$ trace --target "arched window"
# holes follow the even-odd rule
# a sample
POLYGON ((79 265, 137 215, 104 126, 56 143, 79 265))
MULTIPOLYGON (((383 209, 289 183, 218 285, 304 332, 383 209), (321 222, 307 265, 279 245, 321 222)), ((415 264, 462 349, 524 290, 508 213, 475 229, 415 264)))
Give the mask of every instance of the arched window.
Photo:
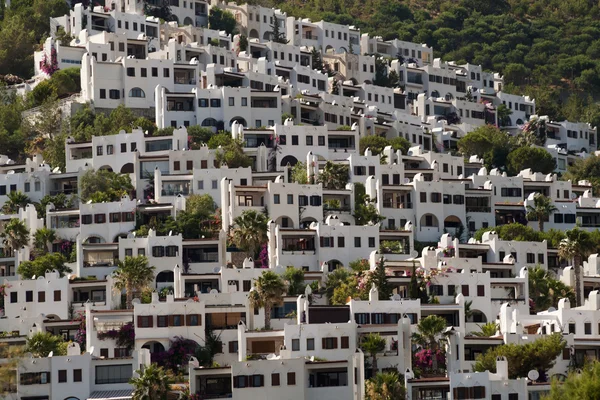
POLYGON ((440 93, 437 91, 435 90, 431 92, 431 98, 438 98, 440 97, 440 93))
POLYGON ((141 88, 135 87, 137 88, 132 88, 129 93, 129 97, 136 98, 145 98, 145 94, 143 90, 141 88))
POLYGON ((217 120, 213 118, 207 118, 205 119, 204 119, 201 125, 201 126, 206 127, 212 127, 217 126, 217 120))

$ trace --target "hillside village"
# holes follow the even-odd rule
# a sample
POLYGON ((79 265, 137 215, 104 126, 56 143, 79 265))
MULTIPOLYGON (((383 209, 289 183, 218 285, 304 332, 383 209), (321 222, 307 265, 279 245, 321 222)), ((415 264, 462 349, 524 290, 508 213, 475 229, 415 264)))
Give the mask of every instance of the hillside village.
MULTIPOLYGON (((427 45, 398 40, 385 41, 353 26, 296 18, 279 10, 254 5, 195 0, 170 0, 171 22, 146 15, 147 5, 140 0, 109 0, 105 6, 75 4, 68 15, 50 19, 51 35, 35 55, 35 77, 6 89, 25 96, 60 71, 76 68, 82 90, 59 98, 62 119, 92 113, 114 117, 125 110, 155 126, 65 138, 64 165, 53 164, 39 153, 21 163, 0 155, 0 357, 0 386, 6 399, 41 400, 131 399, 158 365, 172 376, 171 397, 189 399, 489 399, 496 400, 539 399, 550 391, 552 379, 560 379, 598 357, 600 349, 600 204, 594 181, 567 179, 570 167, 596 156, 598 139, 596 126, 538 115, 534 98, 504 92, 504 77, 475 65, 441 61, 427 45), (235 31, 208 29, 208 20, 214 15, 235 20, 235 31), (384 382, 392 392, 391 397, 376 397, 384 382)), ((43 106, 25 112, 34 125, 44 122, 43 106)))

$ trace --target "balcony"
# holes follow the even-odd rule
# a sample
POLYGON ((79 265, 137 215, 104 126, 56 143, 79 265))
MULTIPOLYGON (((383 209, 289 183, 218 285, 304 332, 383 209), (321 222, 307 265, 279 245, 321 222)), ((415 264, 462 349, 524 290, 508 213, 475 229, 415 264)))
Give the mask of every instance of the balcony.
POLYGON ((382 204, 383 208, 404 209, 412 209, 414 205, 410 202, 405 202, 389 200, 383 200, 382 204))
POLYGON ((308 32, 304 34, 302 34, 302 39, 318 41, 318 36, 316 35, 311 35, 313 34, 308 32))
POLYGON ((487 213, 491 212, 491 207, 489 206, 466 206, 466 212, 468 213, 472 212, 479 213, 487 213))
POLYGON ((83 268, 102 267, 108 267, 117 265, 118 259, 114 258, 104 258, 106 259, 84 260, 83 263, 83 268))

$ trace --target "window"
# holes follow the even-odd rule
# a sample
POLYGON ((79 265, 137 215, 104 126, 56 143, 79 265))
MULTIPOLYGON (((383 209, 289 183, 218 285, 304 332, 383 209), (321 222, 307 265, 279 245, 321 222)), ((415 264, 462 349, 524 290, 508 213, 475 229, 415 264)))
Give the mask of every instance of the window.
POLYGON ((274 198, 273 200, 274 204, 280 204, 280 195, 278 194, 274 194, 274 198))
POLYGON ((13 303, 17 303, 18 301, 18 293, 16 292, 11 292, 10 295, 10 302, 13 303))
POLYGON ((24 185, 24 192, 26 193, 30 192, 30 182, 25 182, 24 185))
POLYGON ((464 297, 465 296, 469 296, 469 285, 461 285, 461 291, 464 297))
POLYGON ((324 146, 325 144, 325 136, 318 136, 318 146, 324 146))
POLYGON ((67 382, 67 370, 59 370, 58 373, 58 381, 59 383, 63 383, 67 382))
POLYGON ((238 341, 230 341, 228 346, 229 348, 229 353, 237 353, 239 348, 239 346, 238 341))
POLYGON ((189 160, 187 160, 186 163, 186 169, 188 170, 192 170, 193 168, 193 161, 189 160))
POLYGON ((165 249, 163 246, 153 246, 152 249, 152 256, 155 257, 164 257, 165 249))
POLYGON ((375 237, 369 237, 368 240, 368 244, 369 248, 374 248, 375 246, 375 237))
POLYGON ((294 204, 294 196, 292 194, 288 194, 287 197, 287 204, 294 204))
POLYGON ((280 377, 279 373, 272 373, 271 376, 271 386, 280 386, 280 377))
POLYGON ((73 372, 73 381, 76 382, 82 382, 82 369, 74 369, 73 372))
POLYGON ((181 315, 173 315, 169 316, 169 326, 174 327, 184 326, 183 325, 183 316, 181 315))
POLYGON ((221 106, 221 100, 219 99, 210 99, 210 107, 216 108, 220 108, 221 106))
POLYGON ((33 302, 33 291, 29 290, 27 291, 26 292, 26 302, 33 302))
POLYGON ((290 385, 295 385, 296 383, 296 379, 295 372, 288 372, 287 375, 287 384, 290 385))
POLYGON ((568 326, 568 333, 571 334, 575 334, 576 332, 576 324, 574 323, 569 323, 568 326))
POLYGON ((486 296, 485 295, 485 286, 483 285, 477 285, 477 296, 482 297, 486 296))
POLYGON ((427 193, 425 192, 420 192, 420 202, 425 203, 427 202, 427 193))
POLYGON ((114 146, 112 145, 107 145, 107 155, 112 155, 114 152, 114 146))
POLYGON ((157 316, 157 327, 167 327, 168 325, 168 321, 167 316, 162 315, 158 315, 160 316, 157 316))
POLYGON ((180 169, 180 162, 178 161, 174 161, 174 169, 175 171, 179 171, 180 169))
POLYGON ((95 214, 94 217, 94 222, 97 224, 105 223, 106 221, 106 214, 95 214))
POLYGON ((132 88, 129 92, 129 97, 134 98, 145 98, 145 93, 141 88, 137 87, 136 88, 132 88))
POLYGON ((119 212, 115 213, 110 213, 109 216, 109 221, 112 223, 117 223, 121 221, 121 213, 117 213, 119 212))
POLYGON ((29 373, 20 373, 20 384, 23 385, 46 384, 50 383, 50 372, 33 372, 29 373))
POLYGON ((158 68, 154 67, 152 67, 152 72, 151 70, 152 76, 153 77, 158 77, 158 68))
POLYGON ((540 264, 544 264, 544 254, 542 253, 538 253, 538 263, 540 264))
POLYGON ((167 68, 163 68, 163 77, 168 78, 170 75, 170 70, 167 68))
POLYGON ((348 349, 349 347, 349 337, 347 336, 342 336, 341 339, 341 348, 344 349, 348 349))
POLYGON ((345 247, 345 237, 341 236, 339 236, 337 242, 337 246, 341 248, 345 247))
POLYGON ((337 342, 337 338, 333 337, 334 338, 331 337, 327 338, 322 338, 322 348, 325 349, 337 349, 338 347, 337 342))
POLYGON ((151 316, 138 316, 137 320, 139 329, 140 328, 152 328, 153 326, 153 317, 151 316))
POLYGON ((141 77, 147 77, 147 68, 141 68, 141 77))
POLYGON ((130 67, 128 68, 127 69, 127 76, 131 77, 135 77, 135 68, 130 67))
POLYGON ((592 334, 592 330, 591 323, 587 322, 585 323, 584 324, 584 334, 586 335, 590 335, 592 334))
POLYGON ((431 202, 436 203, 440 203, 441 201, 441 197, 442 197, 440 193, 434 192, 430 194, 431 202))
POLYGON ((103 154, 103 146, 97 146, 97 151, 96 149, 97 155, 98 156, 102 156, 103 154))
POLYGON ((212 189, 217 189, 218 187, 218 181, 216 180, 212 180, 211 185, 212 189))
POLYGON ((116 365, 96 366, 95 375, 96 376, 95 381, 96 384, 109 384, 124 383, 128 383, 132 376, 132 364, 126 364, 124 365, 116 365))
POLYGON ((110 91, 109 89, 109 98, 112 99, 120 99, 120 91, 115 89, 111 89, 110 91))
POLYGON ((453 285, 449 285, 447 286, 448 296, 454 296, 456 291, 456 287, 453 285))
POLYGON ((527 253, 526 256, 527 262, 528 264, 532 264, 535 263, 535 254, 533 253, 527 253))
POLYGON ((292 351, 300 351, 300 339, 292 339, 292 351))
POLYGON ((57 302, 61 301, 61 296, 62 292, 59 290, 55 290, 54 293, 54 301, 57 302))
POLYGON ((314 338, 309 338, 306 340, 307 346, 307 350, 314 350, 314 338))
POLYGON ((264 376, 262 375, 250 375, 249 378, 250 387, 263 387, 264 385, 264 376))
POLYGON ((38 294, 38 302, 41 303, 45 302, 45 291, 39 291, 38 294))
POLYGON ((508 396, 508 400, 519 400, 519 394, 517 393, 510 393, 508 396))
POLYGON ((247 97, 242 97, 241 99, 241 103, 242 107, 246 107, 247 105, 247 97))
POLYGON ((563 214, 558 213, 554 213, 554 223, 563 223, 564 220, 563 215, 563 214))
POLYGON ((356 248, 360 248, 361 246, 361 237, 355 237, 354 240, 354 247, 356 248))

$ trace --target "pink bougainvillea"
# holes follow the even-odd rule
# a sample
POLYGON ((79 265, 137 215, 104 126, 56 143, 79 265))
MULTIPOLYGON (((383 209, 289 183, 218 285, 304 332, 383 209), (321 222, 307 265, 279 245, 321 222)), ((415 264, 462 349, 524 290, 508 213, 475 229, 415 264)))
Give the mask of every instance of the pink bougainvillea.
POLYGON ((57 54, 56 50, 53 46, 50 53, 50 58, 45 52, 40 65, 40 69, 45 73, 50 76, 55 73, 58 69, 57 54))
MULTIPOLYGON (((424 371, 428 371, 432 369, 433 361, 433 351, 429 349, 422 349, 414 354, 413 361, 414 367, 424 371)), ((438 349, 436 352, 437 363, 438 365, 438 369, 445 369, 446 356, 444 351, 438 349)))

